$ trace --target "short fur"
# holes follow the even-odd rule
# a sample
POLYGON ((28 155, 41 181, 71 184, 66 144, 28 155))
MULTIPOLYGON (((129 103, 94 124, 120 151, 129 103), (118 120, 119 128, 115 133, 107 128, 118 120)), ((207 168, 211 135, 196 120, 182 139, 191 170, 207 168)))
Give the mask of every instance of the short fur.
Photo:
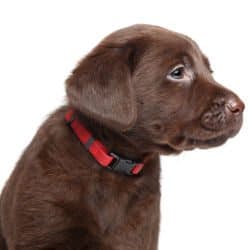
POLYGON ((159 154, 171 154, 195 148, 205 148, 219 145, 238 132, 241 126, 244 104, 234 93, 215 82, 211 74, 208 61, 194 42, 188 37, 156 26, 144 25, 135 25, 115 32, 108 36, 81 61, 66 82, 68 103, 54 112, 42 125, 18 162, 1 195, 0 214, 0 250, 65 250, 91 249, 96 250, 157 250, 160 214, 159 154), (64 121, 65 112, 72 107, 76 110, 77 116, 91 131, 97 139, 101 140, 110 150, 130 159, 148 159, 143 171, 139 176, 127 176, 103 169, 83 147, 64 121), (177 63, 188 64, 194 73, 194 80, 188 84, 172 82, 167 78, 168 73, 177 63))

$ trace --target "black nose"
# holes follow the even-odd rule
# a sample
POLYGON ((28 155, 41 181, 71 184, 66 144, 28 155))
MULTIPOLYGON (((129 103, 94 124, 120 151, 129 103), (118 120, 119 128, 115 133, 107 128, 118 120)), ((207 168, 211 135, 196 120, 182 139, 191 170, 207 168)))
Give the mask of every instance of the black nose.
POLYGON ((237 115, 241 114, 244 110, 245 106, 243 102, 237 97, 231 97, 227 100, 226 105, 227 109, 232 113, 235 115, 237 115))

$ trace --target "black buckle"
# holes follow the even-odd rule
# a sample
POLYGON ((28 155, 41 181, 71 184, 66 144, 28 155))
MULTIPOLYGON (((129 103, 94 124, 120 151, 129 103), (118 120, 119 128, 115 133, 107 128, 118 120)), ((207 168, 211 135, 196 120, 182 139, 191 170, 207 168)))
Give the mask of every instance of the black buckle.
POLYGON ((114 171, 115 171, 128 175, 133 175, 132 171, 135 166, 136 166, 137 162, 132 160, 126 159, 123 158, 119 156, 114 153, 111 153, 109 154, 115 158, 115 160, 111 162, 111 164, 107 167, 110 169, 114 171))

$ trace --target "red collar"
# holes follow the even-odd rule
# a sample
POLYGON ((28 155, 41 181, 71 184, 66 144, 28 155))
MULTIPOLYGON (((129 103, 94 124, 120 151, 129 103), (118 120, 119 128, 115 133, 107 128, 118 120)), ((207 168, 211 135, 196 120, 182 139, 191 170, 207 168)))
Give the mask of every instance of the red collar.
POLYGON ((65 115, 65 119, 67 123, 71 128, 80 141, 95 159, 102 167, 115 171, 129 175, 136 175, 140 173, 144 166, 144 163, 137 162, 133 160, 125 159, 112 152, 108 152, 107 148, 98 140, 94 138, 90 131, 74 116, 74 110, 70 109, 65 115))

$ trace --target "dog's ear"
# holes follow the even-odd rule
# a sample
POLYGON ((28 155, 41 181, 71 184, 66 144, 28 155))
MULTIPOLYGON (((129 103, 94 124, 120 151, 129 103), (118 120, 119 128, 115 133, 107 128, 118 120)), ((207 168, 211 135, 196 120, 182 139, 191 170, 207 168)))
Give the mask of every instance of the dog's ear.
POLYGON ((92 118, 112 128, 122 131, 129 129, 134 123, 137 117, 137 113, 135 97, 132 84, 131 77, 136 64, 137 56, 136 46, 133 44, 120 45, 102 44, 97 47, 79 63, 78 67, 71 74, 66 83, 66 88, 69 104, 87 116, 92 118))

